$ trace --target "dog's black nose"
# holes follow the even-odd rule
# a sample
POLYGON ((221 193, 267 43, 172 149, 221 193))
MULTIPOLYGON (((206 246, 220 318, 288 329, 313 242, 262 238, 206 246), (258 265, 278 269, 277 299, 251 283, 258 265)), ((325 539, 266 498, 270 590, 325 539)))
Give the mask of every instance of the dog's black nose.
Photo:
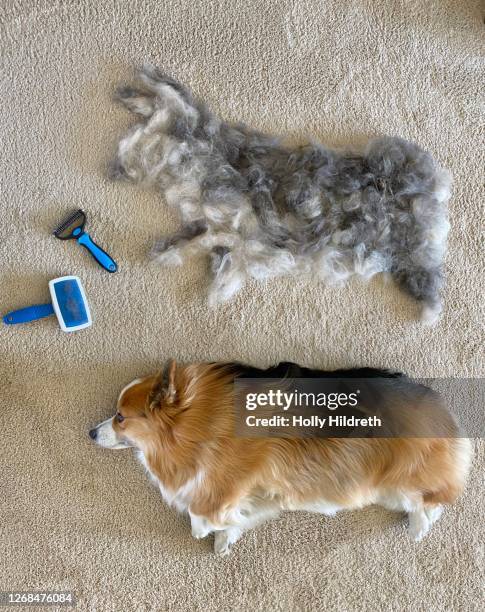
POLYGON ((89 435, 91 439, 95 440, 97 436, 97 430, 96 428, 89 430, 89 435))

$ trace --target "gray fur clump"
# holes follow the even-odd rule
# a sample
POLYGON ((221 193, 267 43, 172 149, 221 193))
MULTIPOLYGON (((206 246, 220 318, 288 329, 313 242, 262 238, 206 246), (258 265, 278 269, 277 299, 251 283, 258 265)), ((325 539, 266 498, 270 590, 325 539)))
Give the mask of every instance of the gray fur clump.
POLYGON ((295 147, 286 146, 281 139, 263 134, 242 125, 232 125, 219 120, 183 86, 151 66, 146 66, 138 73, 140 86, 119 88, 117 99, 143 119, 120 141, 116 158, 110 168, 111 177, 154 185, 161 190, 167 203, 178 211, 182 220, 181 230, 160 240, 153 248, 153 256, 164 264, 180 264, 187 255, 204 253, 210 255, 213 279, 210 294, 211 303, 227 300, 237 292, 249 277, 260 279, 286 274, 314 273, 327 282, 339 283, 356 274, 367 279, 379 272, 389 272, 400 287, 421 303, 424 318, 435 320, 441 311, 440 292, 443 280, 442 265, 448 231, 447 208, 451 183, 449 173, 439 167, 431 156, 416 145, 399 138, 389 137, 375 139, 359 154, 332 150, 317 142, 295 147))

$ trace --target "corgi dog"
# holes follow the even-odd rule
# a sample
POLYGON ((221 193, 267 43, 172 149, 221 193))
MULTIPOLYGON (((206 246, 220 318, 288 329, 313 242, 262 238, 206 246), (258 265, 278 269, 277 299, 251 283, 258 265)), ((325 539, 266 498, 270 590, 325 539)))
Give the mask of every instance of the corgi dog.
MULTIPOLYGON (((470 441, 459 434, 459 430, 443 403, 439 407, 441 425, 445 422, 449 435, 437 437, 367 438, 238 437, 235 432, 234 384, 237 377, 313 377, 370 377, 384 380, 391 389, 407 389, 416 384, 404 375, 373 369, 343 370, 332 372, 309 370, 287 362, 264 371, 234 363, 201 363, 181 365, 171 360, 161 373, 134 380, 120 392, 116 414, 90 430, 89 435, 100 446, 112 449, 135 448, 140 459, 167 503, 190 516, 193 537, 201 539, 214 532, 214 552, 225 556, 245 531, 287 510, 309 511, 329 515, 374 504, 396 511, 408 513, 410 536, 418 542, 441 515, 442 505, 452 503, 462 491, 469 468, 472 451, 470 441)), ((402 393, 403 402, 410 401, 411 394, 402 393)), ((394 404, 391 410, 398 411, 399 405, 394 404)))

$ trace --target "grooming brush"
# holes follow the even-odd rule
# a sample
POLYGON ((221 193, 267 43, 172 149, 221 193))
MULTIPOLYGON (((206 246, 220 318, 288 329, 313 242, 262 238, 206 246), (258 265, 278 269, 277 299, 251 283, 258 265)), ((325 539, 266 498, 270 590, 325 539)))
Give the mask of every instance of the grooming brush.
POLYGON ((66 332, 76 331, 90 326, 92 322, 91 316, 85 293, 79 278, 75 276, 66 276, 54 279, 49 282, 49 288, 51 296, 51 303, 35 305, 7 313, 3 318, 4 324, 11 325, 29 322, 55 314, 62 330, 66 332))
POLYGON ((78 243, 87 249, 94 258, 103 268, 109 272, 116 272, 117 268, 116 262, 102 249, 98 246, 84 230, 84 226, 86 222, 86 215, 83 211, 79 209, 69 217, 54 230, 53 234, 61 240, 76 239, 78 243))

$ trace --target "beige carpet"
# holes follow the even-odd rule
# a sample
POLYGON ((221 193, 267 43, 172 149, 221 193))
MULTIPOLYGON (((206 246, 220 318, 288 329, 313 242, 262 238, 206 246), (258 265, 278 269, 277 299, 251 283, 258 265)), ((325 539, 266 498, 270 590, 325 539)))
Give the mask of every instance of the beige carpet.
POLYGON ((479 449, 467 492, 420 545, 409 542, 401 518, 376 507, 327 519, 310 514, 288 515, 247 535, 227 560, 213 557, 210 541, 193 541, 186 519, 167 508, 129 451, 107 452, 93 446, 87 436, 88 427, 111 413, 120 387, 137 375, 153 371, 169 355, 184 361, 237 359, 264 365, 283 359, 327 368, 361 364, 399 368, 418 376, 483 377, 483 150, 484 10, 480 0, 377 1, 371 0, 231 0, 226 2, 161 0, 116 2, 11 0, 3 2, 0 14, 1 73, 0 142, 0 290, 2 311, 48 299, 47 280, 58 275, 78 274, 84 282, 95 320, 92 329, 64 335, 51 320, 16 328, 1 328, 1 589, 70 589, 78 595, 78 609, 99 611, 354 610, 479 610, 484 567, 483 445, 479 449), (454 173, 444 317, 434 330, 415 323, 416 304, 380 280, 339 289, 326 288, 313 279, 283 280, 247 286, 234 302, 212 311, 205 306, 205 267, 201 261, 168 271, 146 261, 152 239, 177 225, 158 194, 106 181, 105 168, 117 140, 133 119, 110 101, 115 84, 130 77, 134 66, 149 59, 188 83, 224 117, 299 138, 311 133, 331 144, 360 143, 377 134, 397 134, 421 143, 454 173), (49 233, 68 209, 85 207, 93 235, 116 256, 121 270, 115 276, 102 272, 78 245, 56 241, 49 233))

